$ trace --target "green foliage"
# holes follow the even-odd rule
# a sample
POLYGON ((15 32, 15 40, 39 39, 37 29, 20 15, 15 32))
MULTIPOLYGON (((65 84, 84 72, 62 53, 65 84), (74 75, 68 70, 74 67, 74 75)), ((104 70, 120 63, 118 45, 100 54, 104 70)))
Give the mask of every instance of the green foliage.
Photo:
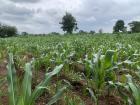
POLYGON ((27 32, 23 32, 22 31, 21 35, 25 36, 29 34, 27 32))
POLYGON ((56 32, 53 32, 49 33, 49 35, 60 35, 60 33, 56 32))
POLYGON ((62 24, 62 27, 61 27, 65 33, 66 30, 67 33, 72 34, 73 30, 77 30, 78 29, 76 20, 71 14, 66 12, 65 16, 62 18, 62 22, 59 23, 62 24))
POLYGON ((84 103, 79 97, 75 96, 74 98, 70 98, 66 96, 64 97, 66 105, 78 105, 76 104, 81 105, 86 105, 84 103))
POLYGON ((102 34, 103 33, 103 29, 99 29, 99 34, 102 34))
POLYGON ((136 84, 136 83, 130 74, 126 74, 128 75, 125 75, 126 81, 122 83, 121 82, 117 82, 115 83, 111 81, 109 81, 110 88, 111 87, 117 89, 121 97, 125 100, 125 104, 128 105, 139 105, 140 103, 140 88, 138 84, 136 84))
POLYGON ((118 20, 113 28, 113 32, 115 33, 120 32, 124 32, 125 26, 124 27, 125 24, 123 20, 118 20))
POLYGON ((115 54, 115 51, 111 50, 108 50, 105 55, 101 55, 101 51, 100 51, 96 54, 94 54, 93 60, 87 60, 86 58, 86 62, 89 62, 89 66, 88 64, 90 71, 87 69, 87 72, 90 72, 91 76, 92 74, 92 79, 97 82, 95 82, 96 89, 100 89, 99 90, 104 86, 107 81, 111 79, 112 80, 114 79, 109 76, 108 78, 108 75, 111 75, 113 71, 111 71, 113 67, 114 60, 113 58, 115 54))
POLYGON ((92 29, 89 33, 93 35, 97 32, 94 31, 92 29))
POLYGON ((17 84, 16 71, 14 66, 13 55, 11 54, 9 54, 9 62, 7 66, 8 73, 7 76, 8 85, 9 99, 9 105, 17 105, 17 97, 16 95, 17 91, 16 93, 17 89, 17 84))
POLYGON ((0 37, 7 37, 16 36, 17 34, 17 28, 13 26, 4 25, 0 24, 0 37))
POLYGON ((138 21, 134 21, 130 23, 129 24, 130 28, 132 33, 139 33, 140 31, 140 22, 138 21))
POLYGON ((135 83, 132 79, 132 76, 131 75, 127 75, 127 82, 129 89, 130 93, 132 93, 132 98, 133 96, 132 101, 133 105, 140 105, 140 87, 136 84, 135 83))
POLYGON ((17 105, 18 101, 22 105, 26 104, 27 105, 34 105, 36 100, 43 94, 46 89, 50 91, 54 96, 50 99, 50 103, 56 102, 60 97, 66 88, 58 89, 66 83, 70 85, 70 89, 61 99, 60 103, 65 100, 68 105, 77 105, 78 101, 82 105, 84 102, 83 98, 87 97, 91 99, 95 105, 100 104, 100 96, 106 97, 110 95, 116 97, 122 97, 123 102, 127 105, 136 105, 140 103, 136 102, 140 99, 136 97, 140 94, 134 90, 139 91, 140 63, 140 44, 138 40, 140 34, 125 35, 120 33, 119 36, 109 35, 108 34, 94 35, 89 34, 64 36, 51 35, 47 36, 32 36, 24 37, 0 38, 0 52, 1 60, 7 57, 8 53, 11 52, 15 55, 13 60, 13 55, 10 54, 10 58, 8 62, 8 77, 9 97, 9 101, 13 105, 17 105), (48 72, 37 84, 39 83, 31 92, 32 78, 32 69, 37 74, 42 73, 48 72), (15 72, 19 70, 23 70, 24 72, 23 78, 19 84, 17 82, 18 78, 15 72), (57 75, 53 80, 53 84, 49 84, 51 79, 53 75, 57 75), (124 76, 130 74, 132 81, 127 81, 130 80, 124 76), (75 92, 77 97, 78 95, 80 99, 74 98, 75 94, 75 92), (90 98, 88 94, 92 95, 90 98), (26 102, 27 98, 30 100, 26 102), (63 71, 61 72, 62 67, 63 67, 63 71), (68 82, 64 83, 64 80, 68 82), (65 64, 64 66, 60 64, 65 64), (55 82, 60 81, 55 84, 55 82), (31 62, 32 63, 26 63, 31 62))
MULTIPOLYGON (((9 57, 9 62, 7 66, 8 73, 7 78, 8 83, 9 101, 9 105, 34 105, 36 100, 36 98, 37 100, 42 93, 43 93, 50 81, 52 77, 53 76, 59 73, 61 70, 63 66, 64 65, 57 66, 52 72, 48 73, 46 73, 46 75, 45 80, 41 82, 38 86, 36 86, 35 90, 31 91, 32 79, 32 74, 31 67, 32 69, 31 63, 27 63, 25 66, 25 72, 24 77, 22 83, 23 84, 21 84, 17 82, 18 78, 16 75, 16 71, 14 65, 13 56, 10 52, 9 57)), ((56 93, 57 94, 53 97, 51 98, 53 99, 49 101, 47 105, 51 105, 57 101, 59 98, 60 100, 60 98, 63 93, 65 89, 66 91, 66 87, 65 87, 61 89, 56 93)))

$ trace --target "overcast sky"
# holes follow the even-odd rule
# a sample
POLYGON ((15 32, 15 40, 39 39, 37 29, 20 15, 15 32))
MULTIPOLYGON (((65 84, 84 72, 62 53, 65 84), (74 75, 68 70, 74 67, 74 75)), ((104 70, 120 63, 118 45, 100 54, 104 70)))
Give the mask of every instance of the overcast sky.
POLYGON ((127 23, 133 20, 140 20, 140 0, 0 0, 0 22, 10 25, 14 25, 18 28, 20 32, 25 31, 31 33, 40 33, 59 32, 63 32, 61 31, 59 23, 61 20, 66 11, 72 13, 72 15, 76 17, 78 24, 79 29, 85 30, 87 31, 91 30, 95 30, 97 31, 101 28, 102 28, 104 32, 112 32, 112 28, 117 19, 122 19, 127 23))

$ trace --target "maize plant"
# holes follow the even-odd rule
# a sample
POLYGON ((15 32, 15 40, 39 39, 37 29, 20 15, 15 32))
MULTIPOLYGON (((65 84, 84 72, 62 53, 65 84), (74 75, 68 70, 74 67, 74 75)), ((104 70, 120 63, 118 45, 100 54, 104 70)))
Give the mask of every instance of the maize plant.
POLYGON ((131 75, 127 75, 126 78, 127 76, 127 80, 128 90, 131 94, 133 96, 130 96, 131 104, 132 105, 140 105, 140 88, 133 80, 131 75))
POLYGON ((117 58, 115 52, 116 54, 116 52, 112 50, 108 50, 105 55, 101 55, 101 51, 100 51, 96 54, 94 54, 94 56, 92 60, 85 59, 85 61, 90 65, 86 65, 89 67, 85 70, 87 70, 86 73, 87 71, 89 75, 90 74, 93 81, 95 81, 95 85, 97 89, 100 89, 106 84, 104 83, 110 80, 115 80, 115 75, 113 69, 115 69, 115 63, 117 58))
MULTIPOLYGON (((52 77, 53 76, 59 73, 62 69, 63 65, 57 66, 52 72, 48 73, 46 73, 45 78, 40 84, 36 86, 34 90, 32 92, 31 84, 32 86, 32 70, 31 70, 32 68, 31 63, 27 63, 25 66, 24 71, 25 71, 23 80, 21 84, 18 84, 18 77, 16 75, 16 70, 14 66, 13 56, 14 55, 10 53, 9 55, 9 59, 7 67, 8 74, 7 75, 8 86, 9 100, 9 105, 34 105, 35 103, 35 102, 44 91, 49 83, 52 77)), ((60 99, 61 96, 64 91, 65 89, 66 91, 66 87, 65 87, 61 89, 52 97, 52 99, 46 104, 49 105, 50 105, 54 103, 59 99, 60 99)))
POLYGON ((115 67, 115 64, 117 60, 116 52, 112 50, 108 50, 105 55, 101 55, 101 51, 100 51, 96 54, 94 54, 94 56, 92 60, 87 60, 86 58, 86 62, 90 63, 89 64, 89 68, 87 69, 88 71, 88 75, 90 72, 91 78, 92 78, 90 84, 92 81, 93 86, 94 84, 93 88, 95 91, 96 92, 91 91, 93 90, 89 88, 88 89, 89 92, 96 104, 98 104, 98 98, 101 94, 104 87, 107 85, 108 81, 112 80, 113 82, 116 78, 116 75, 114 71, 115 67))
POLYGON ((114 88, 117 89, 121 97, 125 100, 125 104, 128 105, 140 105, 140 86, 138 86, 132 78, 133 77, 129 74, 125 76, 127 81, 125 82, 127 83, 116 82, 115 84, 113 81, 109 81, 110 88, 114 88))

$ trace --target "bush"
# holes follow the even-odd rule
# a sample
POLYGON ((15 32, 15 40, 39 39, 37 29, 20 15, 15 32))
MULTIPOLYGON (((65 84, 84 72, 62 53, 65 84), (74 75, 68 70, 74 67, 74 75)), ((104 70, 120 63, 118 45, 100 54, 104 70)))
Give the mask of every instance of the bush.
POLYGON ((17 34, 17 28, 13 26, 4 25, 0 24, 0 37, 7 37, 16 36, 17 34))

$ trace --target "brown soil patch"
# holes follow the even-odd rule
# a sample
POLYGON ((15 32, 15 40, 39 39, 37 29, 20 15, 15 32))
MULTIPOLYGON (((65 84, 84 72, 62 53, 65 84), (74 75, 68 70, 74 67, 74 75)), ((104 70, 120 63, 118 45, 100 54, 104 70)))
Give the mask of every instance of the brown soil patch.
POLYGON ((2 96, 0 100, 1 103, 0 104, 5 105, 9 105, 8 102, 8 97, 6 96, 2 96))
MULTIPOLYGON (((6 81, 2 81, 4 82, 1 84, 0 90, 2 93, 1 92, 2 96, 0 96, 0 101, 1 103, 0 104, 4 105, 8 105, 8 97, 4 95, 7 94, 8 90, 7 82, 6 81)), ((7 63, 5 59, 4 62, 3 61, 0 65, 0 76, 1 78, 5 78, 7 74, 6 67, 6 65, 7 63)))
POLYGON ((111 95, 113 96, 101 96, 99 99, 99 105, 124 105, 122 100, 119 96, 115 96, 111 95))
POLYGON ((0 76, 3 76, 1 77, 6 76, 7 73, 6 68, 6 63, 7 65, 6 61, 5 61, 1 63, 0 66, 0 76))
POLYGON ((39 100, 38 98, 35 104, 36 105, 46 105, 49 100, 50 100, 51 96, 48 92, 44 92, 39 98, 39 100))

